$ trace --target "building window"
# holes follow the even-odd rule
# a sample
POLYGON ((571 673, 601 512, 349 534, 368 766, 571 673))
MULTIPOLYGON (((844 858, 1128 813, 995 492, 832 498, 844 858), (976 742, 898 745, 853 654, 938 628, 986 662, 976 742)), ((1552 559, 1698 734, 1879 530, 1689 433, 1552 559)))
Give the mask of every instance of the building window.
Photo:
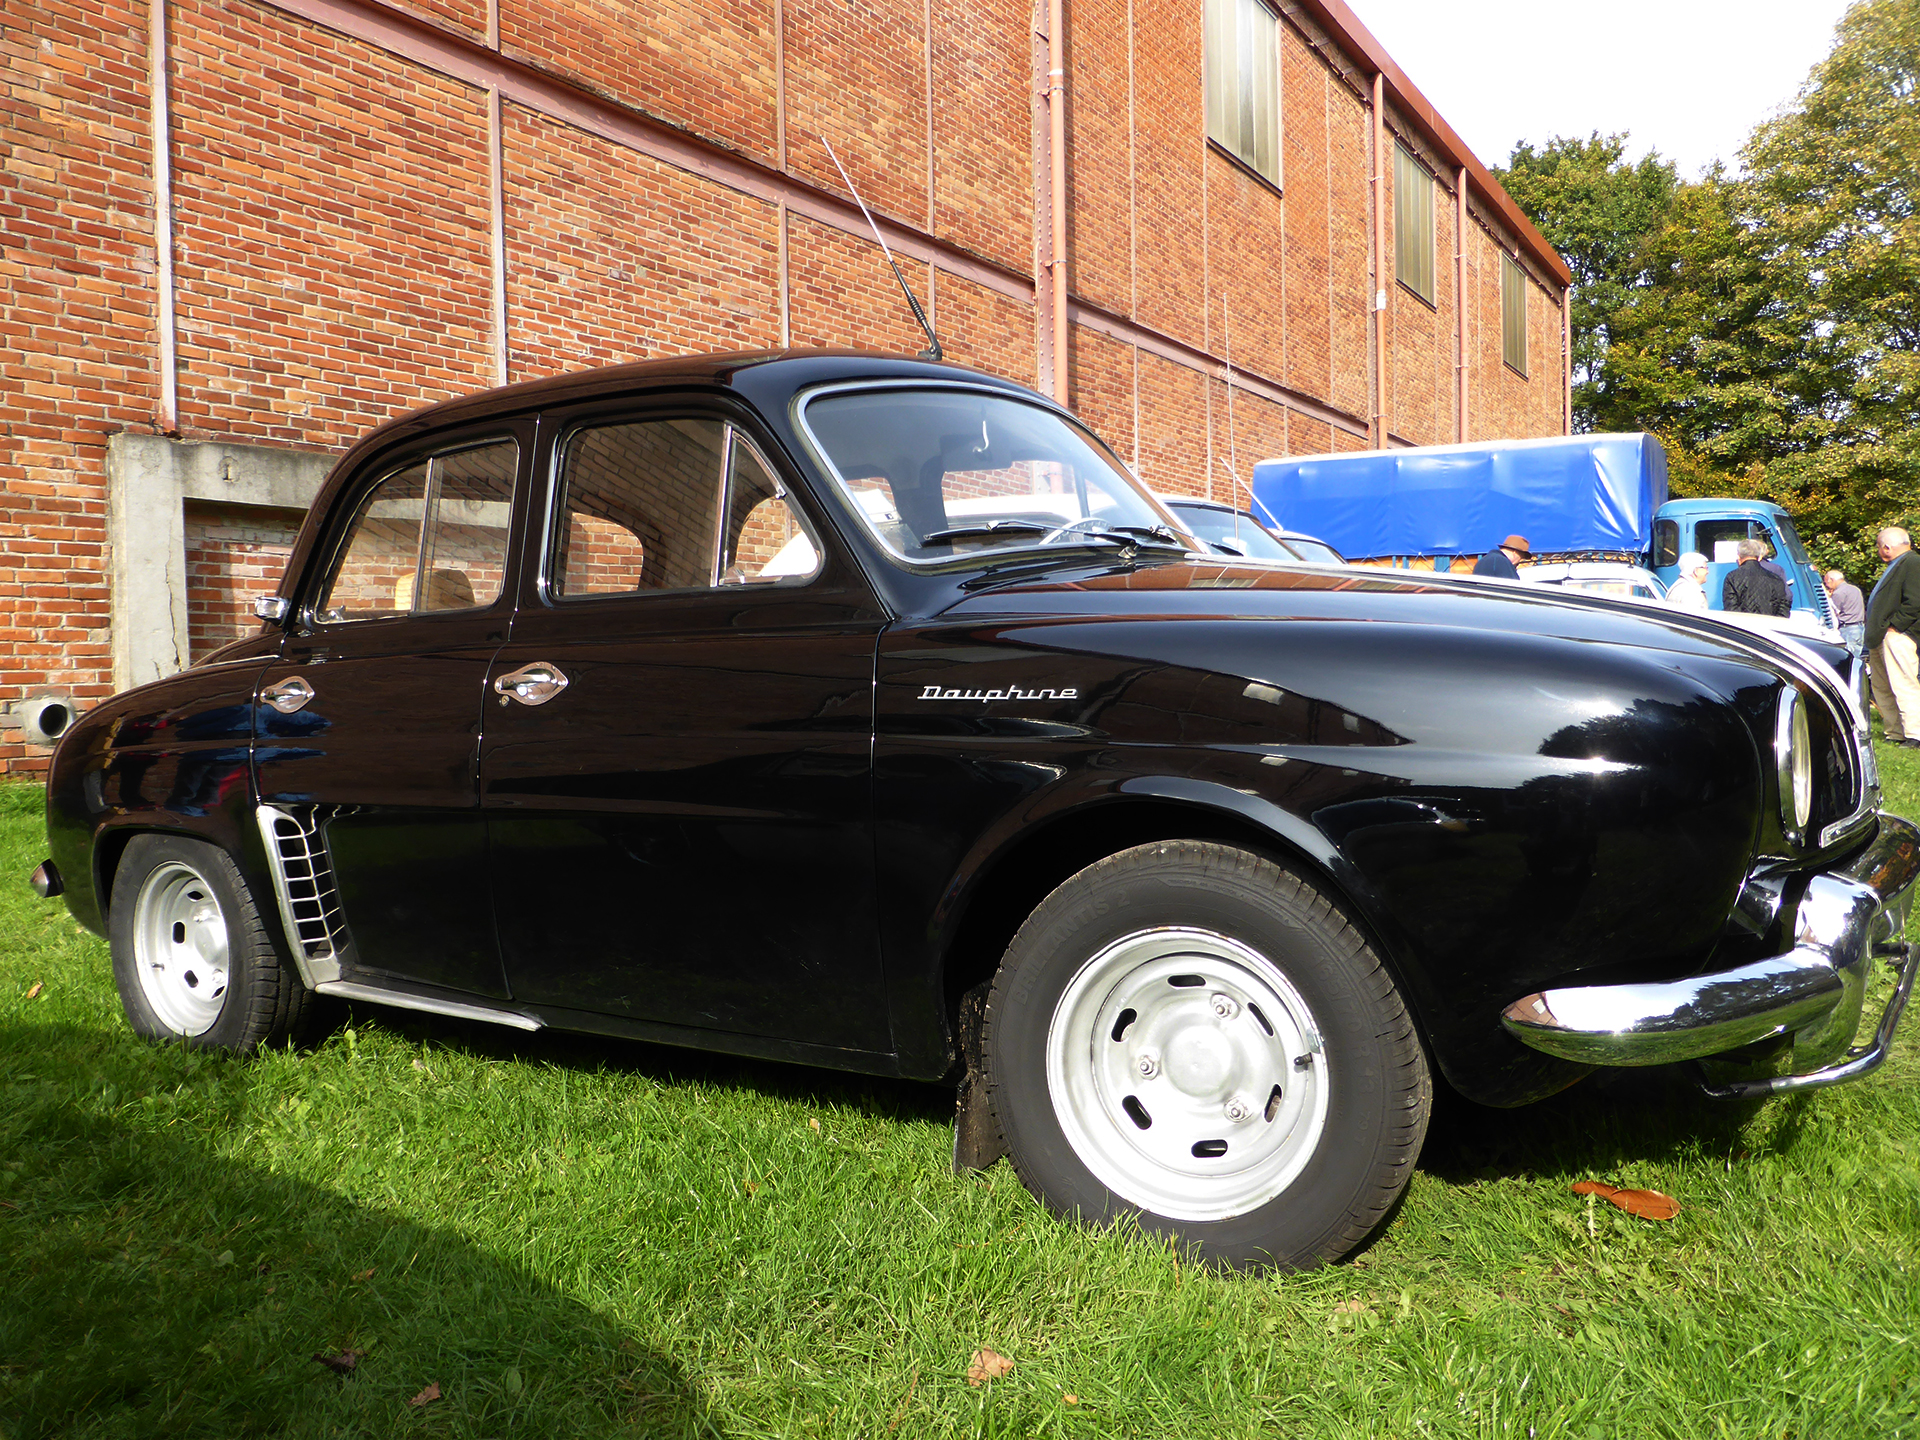
POLYGON ((1205 0, 1205 43, 1207 131, 1213 141, 1276 185, 1281 184, 1279 30, 1276 14, 1259 0, 1205 0))
POLYGON ((1527 376, 1527 331, 1526 308, 1528 280, 1522 267, 1510 257, 1502 255, 1502 334, 1504 363, 1523 377, 1527 376))
POLYGON ((1408 150, 1396 142, 1394 156, 1394 210, 1396 275, 1400 282, 1430 304, 1435 304, 1435 241, 1434 230, 1435 187, 1433 178, 1408 150))

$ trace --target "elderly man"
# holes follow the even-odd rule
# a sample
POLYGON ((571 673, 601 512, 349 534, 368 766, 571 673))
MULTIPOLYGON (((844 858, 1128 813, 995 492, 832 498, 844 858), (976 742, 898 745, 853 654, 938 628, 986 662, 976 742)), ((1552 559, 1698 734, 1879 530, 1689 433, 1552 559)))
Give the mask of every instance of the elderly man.
POLYGON ((1768 549, 1764 542, 1750 538, 1739 541, 1736 550, 1738 565, 1726 575, 1723 587, 1722 608, 1729 612, 1787 617, 1792 611, 1786 581, 1760 564, 1768 549))
POLYGON ((1477 576, 1518 579, 1517 562, 1531 559, 1530 544, 1524 536, 1512 533, 1497 548, 1482 555, 1475 565, 1472 573, 1477 576))
POLYGON ((1709 573, 1709 561, 1703 553, 1691 551, 1679 556, 1677 578, 1666 594, 1667 603, 1683 608, 1706 610, 1710 608, 1705 586, 1709 573))
POLYGON ((1855 655, 1864 654, 1865 618, 1865 600, 1859 588, 1847 582, 1842 571, 1836 569, 1825 572, 1823 582, 1829 596, 1835 622, 1841 631, 1845 642, 1855 655))
POLYGON ((1871 670, 1874 703, 1881 716, 1887 740, 1912 748, 1920 747, 1920 661, 1914 636, 1920 625, 1920 558, 1913 555, 1909 533, 1900 527, 1886 527, 1877 535, 1877 551, 1887 566, 1866 602, 1865 641, 1872 659, 1871 670))

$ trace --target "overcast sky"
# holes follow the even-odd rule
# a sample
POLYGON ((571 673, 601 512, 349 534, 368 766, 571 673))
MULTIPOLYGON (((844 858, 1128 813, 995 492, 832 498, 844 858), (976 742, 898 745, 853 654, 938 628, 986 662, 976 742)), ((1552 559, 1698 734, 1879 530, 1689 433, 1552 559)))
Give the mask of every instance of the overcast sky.
POLYGON ((1792 99, 1812 68, 1829 50, 1847 0, 1613 0, 1604 5, 1543 4, 1533 0, 1350 0, 1348 4, 1485 165, 1503 164, 1518 141, 1543 142, 1551 136, 1629 131, 1632 157, 1657 149, 1691 179, 1716 157, 1737 169, 1737 154, 1753 127, 1792 99))

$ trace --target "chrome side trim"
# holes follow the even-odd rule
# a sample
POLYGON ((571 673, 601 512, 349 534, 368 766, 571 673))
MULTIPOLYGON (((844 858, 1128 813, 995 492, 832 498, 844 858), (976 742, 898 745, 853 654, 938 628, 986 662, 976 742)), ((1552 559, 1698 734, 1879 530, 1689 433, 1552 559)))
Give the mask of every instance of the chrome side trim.
POLYGON ((1817 1073, 1846 1053, 1859 1024, 1871 960, 1900 946, 1916 878, 1920 876, 1920 830, 1901 818, 1882 815, 1879 835, 1860 855, 1836 871, 1814 875, 1793 916, 1793 950, 1721 972, 1666 982, 1557 988, 1524 996, 1505 1009, 1501 1023, 1520 1041, 1544 1053, 1586 1064, 1621 1066, 1655 1065, 1713 1056, 1768 1037, 1792 1033, 1792 1065, 1802 1076, 1817 1073))
POLYGON ((534 1016, 475 1004, 429 998, 385 989, 371 985, 334 979, 323 982, 313 987, 318 993, 372 1002, 407 1009, 499 1024, 530 1032, 544 1028, 544 1021, 534 1016))
POLYGON ((305 820, 286 809, 264 804, 257 807, 256 816, 276 894, 285 937, 303 982, 312 990, 339 978, 346 933, 320 831, 319 808, 308 806, 305 820))

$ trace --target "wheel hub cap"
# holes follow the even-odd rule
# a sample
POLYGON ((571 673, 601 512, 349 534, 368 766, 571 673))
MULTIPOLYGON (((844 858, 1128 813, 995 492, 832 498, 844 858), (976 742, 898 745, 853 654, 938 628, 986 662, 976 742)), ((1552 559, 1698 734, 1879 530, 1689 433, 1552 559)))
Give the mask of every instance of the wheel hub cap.
POLYGON ((168 1029, 189 1037, 206 1033, 218 1019, 226 998, 229 964, 229 937, 225 918, 211 885, 200 872, 183 862, 171 861, 156 868, 144 881, 136 899, 133 932, 135 966, 145 999, 168 1029))
POLYGON ((1284 1191, 1311 1159, 1326 1127, 1330 1080, 1315 1019, 1299 992, 1269 958, 1234 938, 1200 929, 1158 928, 1127 935, 1091 958, 1072 979, 1056 1008, 1048 1032, 1047 1074, 1053 1108, 1076 1154, 1111 1191, 1144 1209, 1173 1219, 1220 1220, 1250 1211, 1284 1191))

